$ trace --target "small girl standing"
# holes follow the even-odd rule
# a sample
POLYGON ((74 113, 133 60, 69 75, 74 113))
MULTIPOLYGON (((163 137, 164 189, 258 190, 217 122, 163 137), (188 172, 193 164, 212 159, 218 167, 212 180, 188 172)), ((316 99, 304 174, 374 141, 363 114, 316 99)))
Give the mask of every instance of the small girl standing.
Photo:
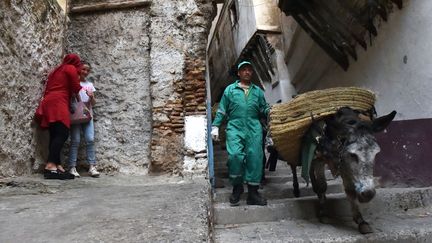
MULTIPOLYGON (((80 177, 80 176, 76 169, 78 149, 80 142, 80 135, 82 129, 84 136, 86 144, 86 151, 87 161, 90 166, 88 171, 91 177, 99 177, 100 173, 96 170, 96 162, 94 140, 94 127, 93 118, 89 122, 80 124, 73 124, 70 131, 71 137, 71 141, 69 161, 69 173, 73 174, 76 177, 80 177)), ((94 93, 96 90, 91 82, 85 79, 89 74, 91 70, 91 66, 87 61, 82 61, 82 65, 80 73, 80 84, 82 88, 78 95, 81 101, 87 104, 92 114, 92 106, 94 106, 96 102, 94 97, 94 93)), ((76 102, 76 99, 73 100, 76 102)))

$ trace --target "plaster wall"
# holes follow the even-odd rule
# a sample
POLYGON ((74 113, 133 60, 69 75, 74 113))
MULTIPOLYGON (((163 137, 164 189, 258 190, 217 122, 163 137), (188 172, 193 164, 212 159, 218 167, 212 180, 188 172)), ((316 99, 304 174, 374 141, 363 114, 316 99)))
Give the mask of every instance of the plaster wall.
POLYGON ((223 3, 218 3, 216 6, 216 15, 212 22, 208 37, 207 48, 208 48, 213 37, 217 24, 219 18, 221 13, 221 11, 223 7, 223 3))
POLYGON ((404 1, 404 8, 390 13, 388 22, 380 22, 378 30, 378 36, 373 39, 373 43, 366 52, 358 48, 358 61, 352 61, 346 73, 332 61, 326 73, 313 84, 314 89, 338 86, 361 86, 375 91, 377 95, 376 107, 379 114, 387 113, 394 109, 398 111, 397 120, 432 118, 432 108, 429 104, 432 99, 432 68, 432 59, 430 58, 432 47, 430 40, 432 39, 432 19, 430 15, 432 8, 432 1, 404 1))
POLYGON ((39 131, 31 127, 32 118, 43 92, 43 83, 49 71, 56 65, 61 62, 63 47, 63 36, 65 28, 65 17, 56 1, 40 0, 35 1, 25 0, 23 1, 0 1, 0 138, 0 177, 7 176, 15 176, 30 173, 34 169, 38 169, 41 164, 45 163, 48 138, 45 132, 39 131))
POLYGON ((207 145, 207 119, 205 115, 197 115, 193 116, 187 116, 185 119, 185 135, 184 140, 185 144, 185 148, 187 152, 184 159, 183 169, 184 167, 184 173, 193 173, 194 171, 198 171, 205 172, 207 167, 207 151, 206 153, 207 145))
POLYGON ((228 6, 233 2, 229 1, 223 5, 223 6, 218 19, 215 25, 214 31, 209 44, 207 53, 208 57, 211 98, 213 102, 217 101, 225 86, 229 84, 232 78, 230 76, 228 71, 232 65, 234 65, 238 56, 237 55, 233 35, 233 27, 230 18, 230 14, 228 6))
MULTIPOLYGON (((185 1, 174 1, 152 2, 149 6, 129 9, 120 9, 82 14, 72 16, 69 38, 70 49, 75 51, 94 64, 92 78, 99 89, 98 103, 95 108, 96 117, 95 126, 96 131, 97 157, 102 167, 128 173, 146 173, 149 169, 154 172, 167 172, 182 173, 184 161, 188 150, 184 142, 185 118, 191 115, 205 114, 205 91, 204 70, 205 50, 214 6, 208 1, 183 0, 185 1)), ((207 160, 205 155, 200 162, 204 164, 207 160)), ((205 147, 198 152, 205 152, 205 147)), ((78 4, 89 4, 82 1, 78 4)), ((192 150, 192 157, 196 151, 192 150)))
POLYGON ((235 46, 235 52, 237 58, 246 46, 249 41, 257 30, 257 25, 255 11, 254 0, 238 0, 239 9, 238 10, 238 21, 236 25, 232 28, 233 34, 233 38, 235 46))
MULTIPOLYGON (((159 1, 151 5, 151 48, 150 55, 151 61, 150 76, 153 112, 153 126, 151 147, 152 155, 151 170, 157 172, 162 171, 188 173, 188 168, 193 168, 198 173, 205 172, 207 157, 205 151, 196 151, 186 148, 184 139, 185 133, 189 134, 185 122, 192 116, 202 116, 206 114, 205 99, 206 95, 205 74, 205 64, 208 33, 215 11, 215 6, 212 2, 204 0, 180 0, 178 1, 159 1), (196 154, 204 153, 199 159, 196 154)), ((196 128, 188 127, 192 129, 198 129, 202 131, 206 127, 196 128)))
MULTIPOLYGON (((145 173, 150 161, 150 139, 152 118, 151 113, 151 106, 149 72, 149 51, 150 47, 149 30, 149 8, 113 11, 85 14, 72 15, 68 32, 68 49, 80 55, 82 59, 87 60, 92 66, 92 72, 89 78, 94 84, 97 90, 95 94, 97 102, 94 108, 95 139, 97 160, 98 166, 106 171, 113 170, 128 173, 145 173)), ((80 160, 85 163, 85 156, 84 141, 82 145, 80 160)))
POLYGON ((280 30, 280 20, 279 16, 281 12, 277 5, 275 0, 253 0, 256 23, 257 29, 264 31, 270 31, 279 32, 280 30))

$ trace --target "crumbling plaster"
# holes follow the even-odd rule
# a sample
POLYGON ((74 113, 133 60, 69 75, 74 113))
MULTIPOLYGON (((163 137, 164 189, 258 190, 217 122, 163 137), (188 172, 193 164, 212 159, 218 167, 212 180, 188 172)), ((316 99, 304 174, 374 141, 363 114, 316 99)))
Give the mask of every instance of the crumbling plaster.
POLYGON ((46 146, 47 138, 45 133, 32 128, 31 123, 34 112, 43 91, 43 82, 48 72, 61 61, 63 46, 63 39, 65 27, 65 16, 56 2, 45 0, 32 1, 24 0, 22 1, 0 1, 0 127, 0 176, 11 176, 30 173, 32 168, 36 169, 46 160, 46 146))
MULTIPOLYGON (((96 153, 98 166, 105 170, 112 170, 129 173, 146 173, 150 156, 149 146, 151 130, 151 112, 150 85, 148 76, 150 63, 149 56, 150 42, 148 29, 150 24, 149 11, 145 9, 129 9, 131 10, 109 11, 72 15, 68 31, 68 50, 79 54, 81 58, 88 61, 92 66, 92 72, 88 79, 94 83, 97 90, 95 94, 97 102, 94 108, 96 153)), ((80 161, 85 162, 84 147, 81 151, 80 161)))
MULTIPOLYGON (((202 163, 198 159, 188 160, 183 156, 188 152, 184 143, 184 118, 195 115, 205 115, 205 79, 204 75, 205 65, 205 52, 208 34, 212 18, 215 13, 215 6, 211 1, 201 0, 196 1, 190 0, 183 0, 179 1, 169 1, 152 4, 151 10, 152 14, 151 35, 151 50, 150 55, 152 60, 150 77, 153 108, 152 159, 151 169, 156 172, 163 171, 184 172, 183 164, 202 163)), ((189 169, 196 166, 188 166, 189 169)), ((194 157, 190 153, 188 156, 194 157)))
MULTIPOLYGON (((1 83, 0 88, 0 135, 2 139, 0 146, 0 176, 11 176, 29 173, 44 164, 47 154, 46 144, 48 140, 46 132, 34 132, 31 127, 32 116, 42 92, 42 82, 44 75, 61 61, 64 49, 71 52, 76 52, 92 64, 93 70, 90 79, 96 86, 95 126, 98 165, 105 171, 118 171, 126 173, 147 173, 148 169, 157 172, 174 172, 181 173, 187 168, 198 168, 197 173, 205 172, 207 161, 206 152, 189 150, 185 146, 185 120, 190 116, 202 116, 201 123, 205 124, 205 50, 208 32, 215 8, 211 0, 156 1, 145 7, 71 15, 68 23, 69 31, 65 34, 65 19, 59 6, 47 0, 37 1, 1 2, 0 22, 1 83), (193 160, 184 156, 189 154, 193 160)), ((73 4, 89 4, 94 1, 74 1, 73 4)), ((205 135, 205 125, 199 128, 205 135)), ((64 152, 66 162, 68 148, 64 152)), ((81 152, 80 161, 84 159, 81 152)))

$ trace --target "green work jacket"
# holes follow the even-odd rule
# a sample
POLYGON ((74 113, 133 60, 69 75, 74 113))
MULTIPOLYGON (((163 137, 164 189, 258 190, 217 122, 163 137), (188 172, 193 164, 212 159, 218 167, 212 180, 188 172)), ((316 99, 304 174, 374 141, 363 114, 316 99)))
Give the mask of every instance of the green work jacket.
POLYGON ((247 95, 239 85, 239 79, 236 82, 227 86, 220 101, 216 115, 212 125, 219 127, 225 119, 228 121, 227 128, 227 132, 232 129, 237 130, 248 130, 252 129, 260 133, 263 131, 260 123, 260 118, 267 118, 270 109, 264 97, 264 93, 260 88, 253 84, 251 84, 247 95))

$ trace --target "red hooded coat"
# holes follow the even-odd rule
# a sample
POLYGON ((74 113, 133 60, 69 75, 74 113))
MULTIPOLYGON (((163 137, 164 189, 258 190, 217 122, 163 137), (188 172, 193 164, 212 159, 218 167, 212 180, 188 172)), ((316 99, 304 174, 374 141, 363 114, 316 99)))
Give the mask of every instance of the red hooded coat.
POLYGON ((55 69, 48 77, 44 97, 41 104, 42 106, 42 118, 40 124, 41 128, 48 128, 50 123, 57 122, 62 122, 66 127, 70 128, 70 114, 69 110, 71 94, 77 94, 81 89, 78 72, 80 65, 80 59, 78 55, 74 54, 69 54, 64 57, 62 64, 55 69))

